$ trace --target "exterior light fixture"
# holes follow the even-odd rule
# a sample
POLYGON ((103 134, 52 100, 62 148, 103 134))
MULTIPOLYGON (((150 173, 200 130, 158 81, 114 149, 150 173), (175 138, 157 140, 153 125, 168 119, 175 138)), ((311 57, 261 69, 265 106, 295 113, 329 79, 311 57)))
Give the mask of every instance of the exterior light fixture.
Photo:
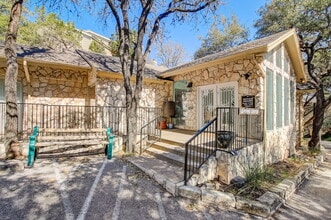
POLYGON ((246 73, 241 75, 242 78, 244 76, 247 81, 252 74, 249 72, 246 73))

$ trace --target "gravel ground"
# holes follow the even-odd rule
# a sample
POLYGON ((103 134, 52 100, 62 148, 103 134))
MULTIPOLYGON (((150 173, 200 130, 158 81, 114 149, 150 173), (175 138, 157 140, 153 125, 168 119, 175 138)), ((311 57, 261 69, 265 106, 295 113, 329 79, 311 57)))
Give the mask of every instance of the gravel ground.
POLYGON ((181 198, 174 197, 134 166, 119 158, 108 160, 101 156, 92 156, 90 157, 37 160, 33 168, 27 168, 21 172, 0 174, 0 219, 80 219, 140 219, 177 219, 259 219, 250 215, 239 213, 235 210, 209 206, 181 198))

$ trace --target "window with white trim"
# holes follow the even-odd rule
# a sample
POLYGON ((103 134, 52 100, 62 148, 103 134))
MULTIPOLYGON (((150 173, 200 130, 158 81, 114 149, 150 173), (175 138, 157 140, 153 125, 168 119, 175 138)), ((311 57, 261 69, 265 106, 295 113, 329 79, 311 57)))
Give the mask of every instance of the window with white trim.
POLYGON ((267 68, 266 73, 266 105, 267 103, 266 110, 266 118, 267 130, 273 130, 274 126, 274 91, 273 87, 274 81, 274 77, 273 70, 267 68))
POLYGON ((277 89, 276 98, 276 119, 277 127, 282 127, 283 115, 283 96, 282 79, 282 75, 279 73, 277 73, 276 76, 276 91, 277 89))

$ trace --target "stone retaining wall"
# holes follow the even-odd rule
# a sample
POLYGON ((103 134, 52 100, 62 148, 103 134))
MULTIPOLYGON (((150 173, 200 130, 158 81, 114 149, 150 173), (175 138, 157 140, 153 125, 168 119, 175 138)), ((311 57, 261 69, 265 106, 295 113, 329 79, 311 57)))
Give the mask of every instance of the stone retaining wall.
POLYGON ((245 177, 245 170, 257 166, 262 166, 263 164, 264 153, 263 146, 263 142, 248 146, 235 152, 236 154, 234 155, 230 153, 222 151, 216 151, 217 167, 217 174, 222 182, 227 183, 225 184, 230 184, 231 179, 238 176, 245 177))

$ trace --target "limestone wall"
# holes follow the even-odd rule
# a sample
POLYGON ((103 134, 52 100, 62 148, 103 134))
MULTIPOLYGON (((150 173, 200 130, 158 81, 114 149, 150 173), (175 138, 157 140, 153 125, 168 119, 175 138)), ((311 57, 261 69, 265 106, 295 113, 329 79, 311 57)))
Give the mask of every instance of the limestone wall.
POLYGON ((235 156, 231 154, 223 151, 217 151, 216 155, 217 161, 217 174, 222 182, 227 183, 225 184, 230 184, 231 179, 237 176, 245 177, 245 171, 256 166, 262 166, 263 164, 264 153, 263 146, 263 142, 251 145, 237 151, 235 156))
POLYGON ((90 99, 95 100, 95 95, 94 88, 89 88, 87 85, 87 71, 77 70, 63 69, 48 67, 34 66, 30 66, 29 71, 31 76, 30 91, 26 92, 31 95, 26 98, 26 102, 33 103, 46 103, 52 105, 90 105, 90 99))
MULTIPOLYGON (((107 78, 98 78, 96 85, 97 101, 97 105, 108 105, 125 106, 125 89, 123 85, 123 79, 107 78)), ((166 101, 172 97, 172 83, 167 83, 160 80, 160 82, 144 82, 143 88, 139 105, 141 107, 156 107, 161 108, 164 101, 166 101)))
POLYGON ((241 97, 245 95, 253 95, 256 97, 255 104, 256 108, 263 108, 263 81, 259 74, 258 68, 255 60, 251 59, 237 59, 239 60, 222 63, 217 64, 207 67, 184 73, 173 77, 173 80, 176 81, 185 80, 189 82, 192 82, 193 86, 191 91, 186 93, 186 99, 183 103, 184 115, 182 119, 184 121, 184 125, 180 126, 181 128, 194 130, 198 129, 197 126, 197 119, 198 87, 207 85, 224 83, 229 82, 238 82, 238 105, 241 106, 241 97), (248 72, 251 73, 250 77, 247 79, 242 75, 248 72))

